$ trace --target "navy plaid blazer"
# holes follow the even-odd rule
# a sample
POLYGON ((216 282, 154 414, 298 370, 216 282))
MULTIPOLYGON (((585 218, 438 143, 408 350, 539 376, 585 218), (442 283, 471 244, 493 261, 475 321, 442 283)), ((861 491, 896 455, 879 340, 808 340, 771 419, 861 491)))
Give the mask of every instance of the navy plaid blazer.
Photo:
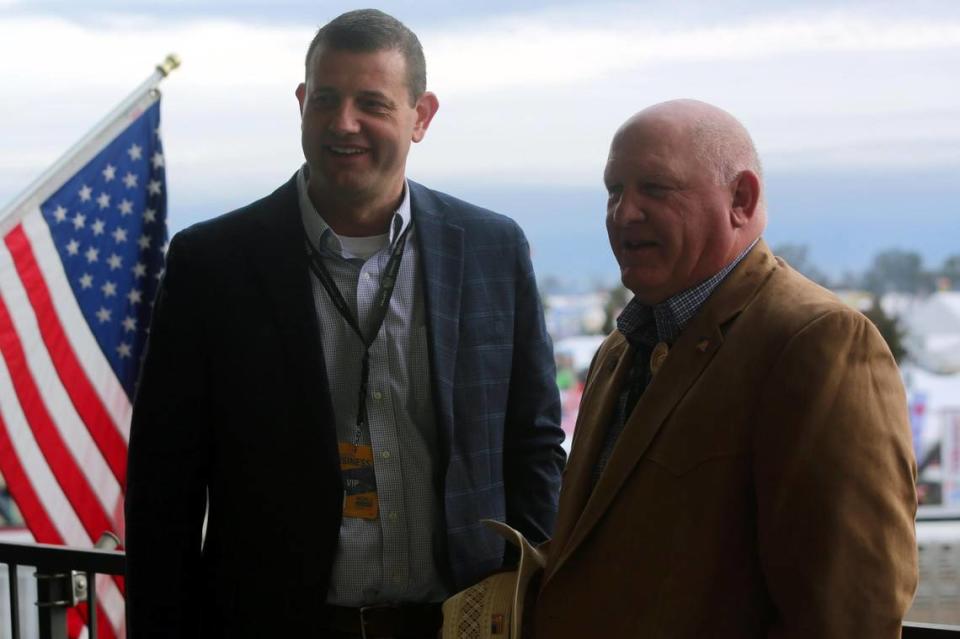
MULTIPOLYGON (((128 631, 130 637, 322 636, 317 612, 325 597, 339 532, 343 489, 322 348, 335 346, 321 343, 310 285, 294 179, 260 201, 177 234, 170 244, 166 273, 158 297, 131 427, 126 512, 128 631), (201 550, 200 535, 207 501, 207 534, 201 550)), ((437 484, 443 491, 446 539, 439 562, 453 591, 463 588, 503 565, 504 542, 479 523, 480 518, 504 519, 536 543, 552 534, 564 456, 551 342, 546 332, 526 240, 514 221, 409 181, 427 313, 433 396, 440 444, 437 484)))

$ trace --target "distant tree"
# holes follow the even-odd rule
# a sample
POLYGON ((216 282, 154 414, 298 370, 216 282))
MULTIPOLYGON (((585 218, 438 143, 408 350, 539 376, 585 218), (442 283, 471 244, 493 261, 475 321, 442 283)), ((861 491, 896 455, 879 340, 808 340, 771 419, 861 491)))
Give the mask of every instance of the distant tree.
POLYGON ((864 312, 865 316, 872 321, 886 342, 898 365, 907 353, 903 341, 905 332, 898 318, 886 314, 879 302, 879 297, 875 295, 870 308, 864 312))
POLYGON ((862 283, 863 288, 878 296, 891 292, 916 293, 928 292, 933 289, 933 275, 924 271, 920 255, 915 252, 896 249, 888 249, 875 255, 870 268, 865 272, 862 283))
POLYGON ((954 290, 960 290, 960 253, 947 257, 937 275, 941 278, 946 278, 949 282, 949 287, 954 290))
POLYGON ((809 253, 808 246, 803 244, 784 243, 776 246, 773 250, 774 254, 785 260, 790 266, 801 273, 808 278, 824 286, 828 286, 829 282, 826 274, 813 264, 808 255, 809 253))
POLYGON ((863 276, 857 272, 846 270, 838 279, 833 282, 831 288, 835 290, 842 289, 857 289, 862 287, 863 276))
POLYGON ((630 292, 622 284, 609 291, 608 299, 604 309, 605 317, 602 332, 606 334, 612 333, 616 327, 616 320, 630 298, 630 292))

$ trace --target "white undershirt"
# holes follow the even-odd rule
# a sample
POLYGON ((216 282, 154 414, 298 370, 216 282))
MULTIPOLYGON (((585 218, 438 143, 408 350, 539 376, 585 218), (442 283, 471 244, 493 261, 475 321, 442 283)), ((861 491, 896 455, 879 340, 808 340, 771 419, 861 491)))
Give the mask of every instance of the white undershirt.
POLYGON ((365 261, 382 249, 388 242, 388 238, 389 234, 383 234, 365 237, 353 237, 337 235, 341 245, 344 259, 359 258, 365 261))

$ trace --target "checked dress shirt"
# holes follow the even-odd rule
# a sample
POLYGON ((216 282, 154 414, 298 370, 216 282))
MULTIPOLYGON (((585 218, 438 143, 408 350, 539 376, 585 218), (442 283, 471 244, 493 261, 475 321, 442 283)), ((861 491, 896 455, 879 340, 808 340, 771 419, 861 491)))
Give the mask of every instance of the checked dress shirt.
POLYGON ((639 399, 652 377, 649 365, 651 354, 657 343, 662 342, 671 345, 679 334, 717 287, 755 245, 756 240, 730 263, 709 279, 654 306, 645 305, 635 297, 629 302, 617 320, 617 329, 623 334, 634 350, 633 360, 628 379, 621 392, 608 427, 603 449, 593 472, 593 481, 595 485, 611 456, 617 440, 639 399))

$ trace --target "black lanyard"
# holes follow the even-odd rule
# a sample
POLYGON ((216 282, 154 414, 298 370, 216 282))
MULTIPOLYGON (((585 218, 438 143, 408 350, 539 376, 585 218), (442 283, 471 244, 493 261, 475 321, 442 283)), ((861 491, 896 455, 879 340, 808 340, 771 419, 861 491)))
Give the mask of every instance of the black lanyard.
POLYGON ((354 446, 359 444, 363 428, 367 426, 366 398, 369 373, 369 349, 375 340, 383 324, 394 289, 408 234, 413 227, 413 220, 395 241, 385 270, 381 275, 381 280, 374 303, 371 320, 373 324, 370 337, 365 337, 358 320, 346 302, 333 279, 309 240, 305 240, 311 269, 323 286, 338 312, 361 340, 364 347, 358 396, 358 406, 354 446))

